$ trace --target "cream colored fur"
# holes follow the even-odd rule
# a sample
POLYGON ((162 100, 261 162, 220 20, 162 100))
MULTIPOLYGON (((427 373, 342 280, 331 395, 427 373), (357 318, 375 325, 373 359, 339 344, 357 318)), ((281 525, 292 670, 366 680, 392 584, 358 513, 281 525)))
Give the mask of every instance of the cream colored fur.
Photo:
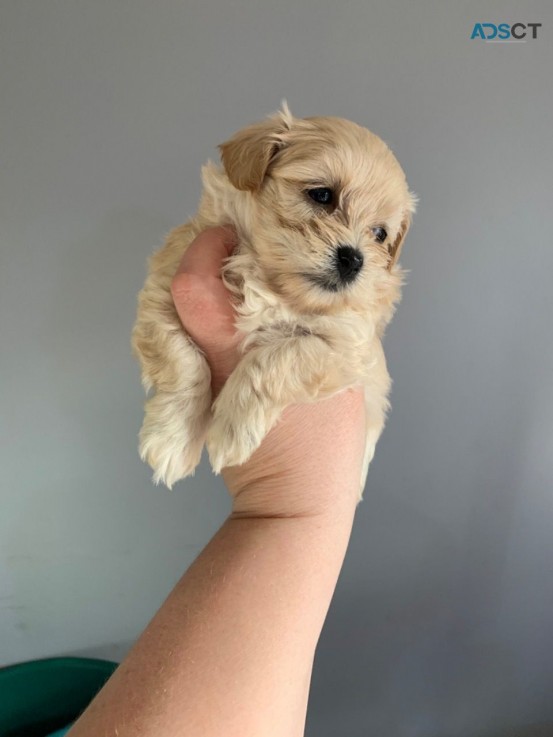
POLYGON ((368 431, 361 489, 387 414, 390 380, 380 339, 399 299, 402 273, 396 263, 416 204, 399 164, 385 143, 366 129, 343 119, 326 117, 297 119, 285 108, 265 121, 242 130, 221 147, 223 167, 209 163, 202 169, 204 190, 197 216, 168 235, 165 245, 150 258, 148 278, 139 296, 138 314, 132 337, 133 350, 141 362, 143 386, 154 393, 146 401, 144 423, 140 433, 140 455, 154 468, 154 481, 171 485, 194 472, 206 443, 214 473, 226 466, 241 464, 249 458, 290 403, 312 402, 361 383, 365 389, 368 431), (198 233, 207 227, 232 224, 237 231, 239 245, 224 267, 223 277, 235 298, 236 328, 244 334, 241 360, 214 402, 211 397, 210 371, 205 358, 184 332, 170 295, 171 282, 184 252, 198 233), (337 244, 352 244, 363 253, 364 265, 355 282, 335 291, 324 289, 305 276, 328 273, 337 244), (306 189, 325 186, 336 191, 337 203, 332 211, 308 199, 306 189), (384 226, 389 236, 383 244, 377 243, 373 230, 384 226))

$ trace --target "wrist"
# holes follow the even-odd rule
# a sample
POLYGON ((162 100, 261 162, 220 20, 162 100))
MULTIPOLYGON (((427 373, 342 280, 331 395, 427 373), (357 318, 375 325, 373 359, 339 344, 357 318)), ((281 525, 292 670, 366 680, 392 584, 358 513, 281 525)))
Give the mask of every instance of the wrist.
POLYGON ((232 519, 310 519, 323 523, 335 520, 352 518, 359 500, 358 487, 347 489, 332 489, 333 493, 322 494, 319 487, 295 480, 290 483, 284 478, 279 479, 256 481, 246 486, 233 497, 231 515, 232 519))
POLYGON ((289 517, 336 515, 340 511, 350 513, 359 501, 362 464, 365 444, 365 415, 363 393, 357 390, 351 390, 313 404, 294 405, 286 409, 280 421, 270 432, 260 447, 244 465, 224 468, 223 477, 233 498, 233 512, 234 516, 289 517))

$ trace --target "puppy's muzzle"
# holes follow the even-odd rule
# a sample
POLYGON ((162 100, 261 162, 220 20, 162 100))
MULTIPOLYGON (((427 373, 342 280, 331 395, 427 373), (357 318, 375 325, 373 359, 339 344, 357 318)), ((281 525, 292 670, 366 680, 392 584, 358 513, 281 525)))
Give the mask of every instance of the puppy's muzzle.
POLYGON ((356 248, 350 245, 338 245, 331 256, 331 261, 328 267, 321 273, 304 273, 303 276, 307 278, 310 282, 327 291, 332 292, 337 292, 354 282, 362 268, 364 261, 362 253, 356 248))
POLYGON ((340 245, 336 248, 335 257, 335 267, 338 273, 339 281, 343 284, 348 284, 354 281, 362 268, 364 259, 362 253, 357 249, 350 245, 340 245))

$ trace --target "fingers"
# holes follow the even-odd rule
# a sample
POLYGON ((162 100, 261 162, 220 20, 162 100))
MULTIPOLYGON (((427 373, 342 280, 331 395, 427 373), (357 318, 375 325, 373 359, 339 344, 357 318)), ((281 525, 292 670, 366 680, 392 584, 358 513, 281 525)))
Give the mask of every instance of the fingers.
POLYGON ((176 272, 176 276, 181 273, 188 273, 200 276, 213 276, 220 279, 220 273, 223 260, 232 254, 236 241, 236 233, 229 227, 218 227, 205 230, 196 238, 186 251, 176 272))
POLYGON ((213 345, 230 340, 234 335, 234 315, 228 291, 225 287, 221 277, 221 270, 224 260, 231 254, 234 247, 234 233, 229 228, 211 228, 203 232, 196 238, 185 252, 171 285, 171 290, 174 302, 184 327, 201 346, 208 349, 213 345))
POLYGON ((194 273, 182 272, 173 279, 171 287, 171 292, 178 314, 185 329, 203 349, 209 349, 210 346, 231 340, 235 333, 234 322, 234 314, 228 291, 220 278, 209 276, 200 276, 194 273))
POLYGON ((224 261, 233 251, 236 237, 231 228, 211 228, 201 233, 188 248, 183 257, 171 285, 171 291, 176 308, 185 330, 204 353, 211 367, 214 393, 219 390, 234 368, 238 360, 237 346, 240 338, 234 325, 235 317, 229 294, 221 278, 221 269, 224 261))

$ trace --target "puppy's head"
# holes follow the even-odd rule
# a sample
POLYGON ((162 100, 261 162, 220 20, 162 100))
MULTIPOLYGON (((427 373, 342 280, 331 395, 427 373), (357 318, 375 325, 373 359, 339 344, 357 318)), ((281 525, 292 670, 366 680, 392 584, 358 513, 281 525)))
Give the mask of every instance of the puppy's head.
POLYGON ((397 262, 416 202, 408 188, 403 171, 388 146, 370 131, 350 121, 330 117, 294 118, 285 106, 282 111, 262 122, 240 131, 220 148, 226 174, 235 188, 247 193, 251 243, 269 288, 299 311, 332 314, 348 309, 372 313, 386 323, 400 294, 401 275, 397 262))

